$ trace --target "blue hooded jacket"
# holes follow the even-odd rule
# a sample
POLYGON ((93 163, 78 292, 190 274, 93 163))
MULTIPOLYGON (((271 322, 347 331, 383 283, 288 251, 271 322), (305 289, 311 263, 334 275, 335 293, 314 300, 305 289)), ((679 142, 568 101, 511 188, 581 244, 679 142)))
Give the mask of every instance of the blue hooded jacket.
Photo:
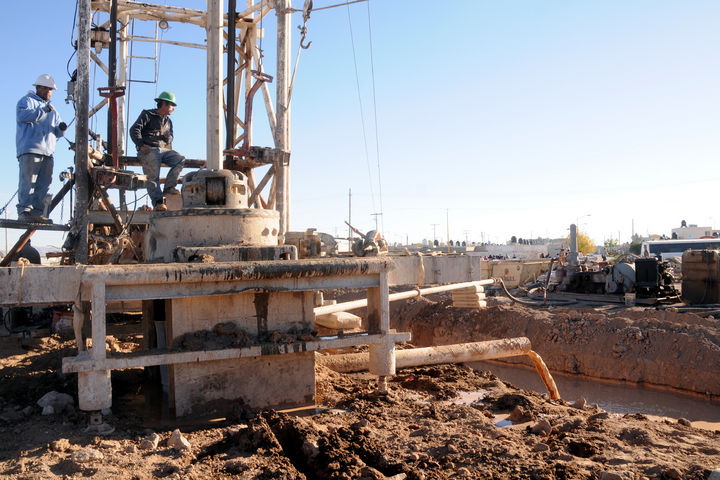
POLYGON ((29 92, 18 101, 16 111, 16 119, 17 123, 16 138, 17 157, 29 153, 47 156, 52 156, 54 152, 57 138, 62 137, 64 132, 57 127, 61 122, 60 116, 55 109, 45 113, 44 108, 48 103, 33 92, 29 92))

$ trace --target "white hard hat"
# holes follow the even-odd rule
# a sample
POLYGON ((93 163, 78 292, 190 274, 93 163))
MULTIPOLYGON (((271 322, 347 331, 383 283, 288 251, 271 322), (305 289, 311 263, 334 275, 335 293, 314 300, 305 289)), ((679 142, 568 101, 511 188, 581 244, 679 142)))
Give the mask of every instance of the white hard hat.
POLYGON ((53 78, 48 74, 41 74, 37 79, 33 85, 36 86, 42 86, 50 88, 54 90, 56 90, 57 89, 53 78))

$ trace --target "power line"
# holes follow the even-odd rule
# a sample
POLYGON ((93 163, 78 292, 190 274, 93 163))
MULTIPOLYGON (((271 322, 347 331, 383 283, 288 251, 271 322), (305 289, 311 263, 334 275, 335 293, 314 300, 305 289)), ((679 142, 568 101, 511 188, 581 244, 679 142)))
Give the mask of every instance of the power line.
POLYGON ((366 131, 364 121, 364 113, 362 104, 361 93, 359 82, 359 78, 356 55, 352 26, 349 3, 347 9, 351 43, 352 47, 354 67, 360 112, 363 138, 366 161, 368 171, 370 186, 371 199, 374 211, 376 208, 369 156, 366 131))
MULTIPOLYGON (((383 214, 382 191, 381 173, 380 162, 379 137, 378 130, 377 109, 374 67, 373 45, 371 24, 370 7, 370 0, 368 0, 367 4, 368 24, 370 55, 371 74, 372 82, 373 102, 376 150, 377 167, 378 183, 379 195, 380 213, 383 214)), ((381 232, 384 232, 384 216, 381 219, 381 232)))

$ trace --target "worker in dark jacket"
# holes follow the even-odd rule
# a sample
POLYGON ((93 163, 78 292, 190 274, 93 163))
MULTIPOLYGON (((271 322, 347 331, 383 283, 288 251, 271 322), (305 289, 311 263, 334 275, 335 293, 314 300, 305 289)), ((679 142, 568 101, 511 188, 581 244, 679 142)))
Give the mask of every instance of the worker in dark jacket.
POLYGON ((167 211, 164 196, 179 194, 176 188, 179 175, 183 167, 185 158, 180 154, 172 149, 173 133, 172 122, 169 117, 177 106, 174 93, 164 91, 155 99, 158 105, 156 109, 143 110, 130 129, 130 137, 137 147, 139 159, 142 165, 144 174, 154 183, 147 189, 155 211, 167 211), (160 168, 163 163, 170 168, 165 181, 165 188, 161 191, 159 179, 160 168))

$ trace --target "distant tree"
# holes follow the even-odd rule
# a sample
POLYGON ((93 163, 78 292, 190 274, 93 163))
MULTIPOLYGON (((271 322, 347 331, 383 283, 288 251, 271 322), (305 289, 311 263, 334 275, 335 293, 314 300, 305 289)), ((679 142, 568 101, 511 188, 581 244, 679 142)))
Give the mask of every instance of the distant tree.
POLYGON ((513 235, 510 240, 512 244, 518 243, 517 242, 517 237, 513 235))
POLYGON ((440 246, 439 245, 439 243, 437 239, 436 238, 433 242, 433 245, 436 247, 440 246))
POLYGON ((673 232, 672 235, 672 239, 678 239, 678 236, 676 232, 673 232))
POLYGON ((466 241, 463 241, 462 244, 463 247, 466 246, 466 241))
MULTIPOLYGON (((588 254, 594 252, 596 248, 594 241, 587 235, 581 232, 578 232, 577 237, 578 251, 584 254, 588 254)), ((568 235, 567 240, 568 244, 570 244, 570 238, 568 235)))
POLYGON ((640 242, 632 241, 629 248, 630 253, 637 255, 641 255, 641 250, 642 242, 640 242))
POLYGON ((523 244, 524 242, 525 241, 521 238, 518 238, 517 241, 518 244, 523 244))
POLYGON ((615 239, 606 239, 604 243, 604 246, 607 252, 615 249, 618 247, 618 241, 615 239))

